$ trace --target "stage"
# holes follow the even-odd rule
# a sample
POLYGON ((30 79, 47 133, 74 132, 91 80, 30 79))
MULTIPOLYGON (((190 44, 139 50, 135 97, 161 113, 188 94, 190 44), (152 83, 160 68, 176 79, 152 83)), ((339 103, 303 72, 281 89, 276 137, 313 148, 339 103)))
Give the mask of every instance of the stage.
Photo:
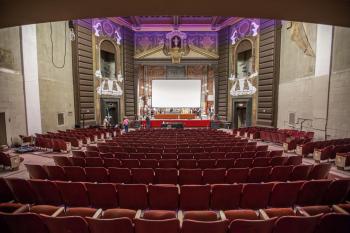
MULTIPOLYGON (((172 119, 153 119, 155 120, 151 120, 151 128, 159 128, 161 127, 163 122, 170 123, 182 123, 184 127, 188 128, 195 127, 210 127, 210 124, 211 120, 200 120, 192 119, 194 120, 172 119)), ((146 126, 146 122, 147 121, 143 120, 141 122, 143 126, 146 126)))

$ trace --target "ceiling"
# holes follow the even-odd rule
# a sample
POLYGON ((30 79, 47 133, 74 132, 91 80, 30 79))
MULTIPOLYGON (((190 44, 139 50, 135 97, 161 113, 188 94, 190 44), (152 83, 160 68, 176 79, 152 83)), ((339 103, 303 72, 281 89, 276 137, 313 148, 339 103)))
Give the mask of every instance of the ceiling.
MULTIPOLYGON (((134 15, 204 15, 203 23, 206 19, 205 15, 235 16, 242 17, 280 19, 298 21, 320 23, 346 26, 350 26, 350 0, 261 0, 251 0, 247 1, 231 0, 179 0, 175 1, 163 0, 133 0, 129 1, 113 0, 101 0, 97 1, 89 0, 57 0, 53 1, 43 0, 0 0, 0 27, 4 27, 27 24, 72 19, 121 16, 134 15)), ((186 22, 187 19, 180 17, 186 22)))
POLYGON ((128 16, 126 17, 112 17, 116 21, 120 23, 120 20, 125 25, 137 31, 170 31, 174 29, 178 29, 182 31, 207 31, 218 30, 228 25, 230 25, 240 20, 242 18, 234 17, 212 16, 128 16))

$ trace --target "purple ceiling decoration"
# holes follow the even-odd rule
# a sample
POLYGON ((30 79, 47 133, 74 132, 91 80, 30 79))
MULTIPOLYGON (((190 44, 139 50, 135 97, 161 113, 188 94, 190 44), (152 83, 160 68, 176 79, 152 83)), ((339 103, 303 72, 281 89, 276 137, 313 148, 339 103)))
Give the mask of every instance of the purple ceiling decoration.
POLYGON ((248 36, 257 36, 259 32, 259 20, 257 19, 245 19, 232 26, 231 31, 231 40, 233 46, 238 40, 239 40, 248 36))
POLYGON ((99 37, 100 36, 106 36, 114 39, 119 46, 121 42, 121 27, 107 19, 93 19, 92 24, 93 31, 95 36, 99 37))

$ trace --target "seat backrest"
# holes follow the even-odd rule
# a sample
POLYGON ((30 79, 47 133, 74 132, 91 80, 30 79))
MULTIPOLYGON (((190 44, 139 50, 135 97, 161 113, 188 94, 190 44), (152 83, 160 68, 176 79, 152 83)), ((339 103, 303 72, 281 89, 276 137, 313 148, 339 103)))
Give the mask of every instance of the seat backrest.
POLYGON ((307 180, 310 172, 313 167, 313 165, 296 165, 298 166, 294 166, 291 174, 289 178, 289 180, 293 181, 300 180, 307 180))
POLYGON ((43 218, 48 228, 50 233, 70 233, 74 232, 85 233, 89 233, 88 225, 86 221, 83 217, 77 216, 58 217, 44 216, 43 217, 43 218))
POLYGON ((217 159, 217 162, 216 167, 219 168, 224 168, 229 169, 234 167, 234 161, 236 160, 232 159, 217 159))
POLYGON ((239 158, 235 160, 235 162, 234 167, 237 168, 247 168, 251 167, 253 160, 252 158, 239 158))
POLYGON ((88 196, 92 207, 95 208, 103 208, 101 209, 116 208, 118 205, 118 201, 116 188, 114 184, 106 183, 101 184, 91 183, 85 183, 85 188, 86 186, 88 196))
POLYGON ((218 210, 222 210, 237 209, 239 206, 241 193, 243 185, 241 184, 215 184, 213 185, 212 186, 211 199, 210 206, 211 204, 211 209, 218 210))
POLYGON ((177 186, 175 185, 150 185, 148 186, 149 198, 149 204, 151 209, 160 210, 174 210, 178 209, 179 197, 179 191, 177 186))
POLYGON ((8 202, 14 200, 15 197, 14 197, 12 192, 9 186, 6 181, 3 177, 0 177, 0 202, 8 202))
POLYGON ((154 169, 158 167, 158 161, 155 159, 141 159, 140 162, 140 167, 143 168, 150 168, 154 169))
MULTIPOLYGON (((62 165, 64 166, 75 166, 84 167, 86 166, 86 162, 85 158, 81 157, 70 157, 69 160, 71 161, 71 165, 62 165)), ((56 165, 63 166, 61 165, 58 164, 56 165)))
POLYGON ((110 168, 108 169, 109 173, 109 181, 115 183, 130 183, 131 181, 131 171, 127 168, 110 168))
POLYGON ((108 168, 114 167, 117 168, 121 167, 121 165, 122 165, 120 160, 116 158, 104 158, 103 161, 105 167, 108 168))
POLYGON ((142 184, 121 184, 117 186, 119 204, 120 208, 137 209, 144 209, 148 208, 147 187, 146 185, 142 184))
POLYGON ((82 167, 74 166, 67 166, 62 168, 64 169, 67 179, 67 180, 77 182, 82 182, 87 181, 87 179, 85 171, 82 167))
POLYGON ((266 167, 270 165, 270 160, 272 160, 268 157, 257 157, 259 158, 254 158, 252 165, 252 167, 266 167))
POLYGON ((214 159, 199 159, 198 162, 198 167, 202 169, 213 168, 215 168, 216 162, 216 160, 214 159))
POLYGON ((154 182, 154 172, 152 168, 133 168, 135 169, 131 169, 132 173, 132 182, 136 184, 149 184, 154 182))
POLYGON ((134 168, 139 168, 139 161, 136 159, 125 159, 121 160, 122 162, 122 167, 129 168, 129 169, 134 168))
POLYGON ((320 204, 320 203, 323 198, 323 196, 327 190, 331 182, 331 180, 310 180, 312 181, 308 181, 304 182, 298 195, 298 198, 296 204, 303 206, 320 204))
POLYGON ((205 210, 209 209, 210 197, 210 186, 208 185, 183 185, 182 187, 181 185, 180 200, 180 209, 185 210, 205 210))
POLYGON ((287 161, 286 164, 287 165, 298 165, 302 164, 302 156, 289 156, 287 161))
POLYGON ((273 233, 287 233, 285 232, 292 233, 301 233, 299 232, 308 233, 313 233, 319 221, 321 215, 317 215, 315 216, 310 217, 298 216, 287 216, 281 217, 276 221, 275 226, 273 233))
POLYGON ((48 175, 48 179, 51 180, 58 180, 62 181, 67 180, 67 178, 64 171, 63 167, 57 166, 43 165, 45 166, 43 166, 46 171, 48 175))
POLYGON ((179 184, 182 185, 200 184, 202 183, 202 170, 198 169, 179 169, 179 184))
POLYGON ((175 219, 157 220, 136 219, 134 220, 135 226, 135 233, 179 233, 180 231, 180 223, 178 219, 174 218, 175 219))
POLYGON ((350 190, 350 179, 339 179, 337 180, 333 180, 324 194, 321 203, 323 204, 327 204, 329 205, 341 203, 346 199, 346 196, 350 190))
POLYGON ((270 175, 268 180, 271 181, 287 181, 289 178, 292 172, 293 168, 293 166, 289 165, 291 166, 276 166, 272 167, 270 175))
POLYGON ((175 159, 163 159, 159 160, 159 168, 177 168, 177 160, 175 159))
POLYGON ((68 158, 69 157, 61 156, 53 156, 54 163, 59 166, 71 166, 72 164, 68 158))
POLYGON ((308 177, 310 179, 327 179, 328 177, 329 172, 332 166, 330 163, 321 163, 319 164, 315 164, 313 168, 311 170, 308 177))
POLYGON ((258 183, 260 184, 244 184, 241 198, 240 207, 244 209, 263 209, 267 207, 269 199, 270 193, 274 184, 272 183, 266 183, 262 184, 258 183))
POLYGON ((40 216, 34 213, 25 213, 11 214, 1 213, 0 211, 0 217, 1 231, 5 233, 9 233, 5 230, 8 230, 13 233, 28 233, 32 232, 39 233, 49 233, 48 229, 45 224, 42 220, 40 216), (7 226, 10 229, 6 229, 7 226))
POLYGON ((293 182, 285 182, 277 183, 273 186, 269 201, 269 206, 272 207, 290 207, 294 205, 297 199, 299 191, 304 182, 305 181, 295 181, 293 182))
POLYGON ((86 175, 87 179, 87 181, 92 182, 97 182, 99 183, 108 182, 109 178, 108 177, 108 171, 106 168, 102 167, 86 167, 85 170, 86 175))
POLYGON ((179 159, 178 162, 178 167, 181 169, 193 169, 197 168, 197 160, 193 159, 179 159))
POLYGON ((83 183, 79 182, 67 182, 57 181, 55 182, 59 190, 64 201, 66 206, 73 207, 85 207, 90 206, 90 204, 88 196, 86 192, 86 189, 83 183))
POLYGON ((118 229, 118 233, 134 233, 132 221, 128 218, 122 217, 124 218, 108 219, 99 219, 88 217, 86 218, 89 227, 90 233, 101 233, 113 232, 117 229, 118 229))
POLYGON ((280 166, 285 165, 286 161, 287 163, 288 158, 286 157, 272 157, 270 161, 270 165, 273 166, 280 166))
POLYGON ((276 219, 277 218, 270 218, 272 219, 264 220, 235 220, 230 223, 228 233, 244 232, 245 233, 257 233, 255 232, 264 233, 272 233, 276 219))
POLYGON ((103 161, 103 159, 99 157, 88 157, 85 159, 86 163, 86 167, 102 167, 104 166, 103 161))
POLYGON ((264 182, 268 180, 270 175, 271 169, 271 167, 254 167, 250 169, 249 175, 247 181, 249 183, 255 183, 264 182))
POLYGON ((215 168, 211 169, 204 169, 203 172, 203 181, 202 179, 203 184, 220 184, 225 183, 226 169, 222 168, 215 168))
POLYGON ((38 202, 38 197, 36 193, 30 184, 29 181, 23 179, 17 178, 7 178, 6 181, 12 192, 17 202, 24 204, 33 204, 38 202))
POLYGON ((330 213, 323 215, 320 220, 320 222, 316 229, 315 233, 330 233, 328 232, 337 233, 348 233, 350 228, 350 215, 346 214, 334 213, 330 213))
POLYGON ((25 166, 28 172, 31 179, 48 179, 48 175, 46 171, 41 165, 31 164, 25 164, 25 166))
POLYGON ((178 170, 175 168, 157 168, 155 171, 155 175, 156 183, 159 184, 178 184, 178 170))
POLYGON ((195 232, 206 233, 214 233, 212 232, 219 233, 226 233, 228 224, 228 221, 224 220, 214 221, 207 221, 209 222, 204 221, 188 220, 184 220, 182 226, 182 233, 191 233, 195 232))
POLYGON ((228 170, 227 171, 226 178, 226 182, 229 183, 243 183, 247 182, 248 177, 249 173, 249 168, 232 168, 228 170))
POLYGON ((59 190, 54 182, 46 180, 38 180, 32 179, 29 181, 32 187, 35 191, 37 195, 39 200, 39 204, 51 205, 55 205, 58 206, 63 204, 64 203, 59 190))

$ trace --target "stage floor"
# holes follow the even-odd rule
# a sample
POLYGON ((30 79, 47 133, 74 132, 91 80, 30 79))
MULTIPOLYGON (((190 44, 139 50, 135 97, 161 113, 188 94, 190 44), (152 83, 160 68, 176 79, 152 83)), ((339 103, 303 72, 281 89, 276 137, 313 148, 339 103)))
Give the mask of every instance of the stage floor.
MULTIPOLYGON (((163 122, 176 122, 181 123, 185 126, 184 127, 190 128, 188 127, 210 127, 210 122, 211 120, 189 119, 191 120, 185 119, 152 119, 151 122, 151 127, 154 128, 159 128, 163 122)), ((145 120, 141 120, 143 126, 147 125, 145 120)))

